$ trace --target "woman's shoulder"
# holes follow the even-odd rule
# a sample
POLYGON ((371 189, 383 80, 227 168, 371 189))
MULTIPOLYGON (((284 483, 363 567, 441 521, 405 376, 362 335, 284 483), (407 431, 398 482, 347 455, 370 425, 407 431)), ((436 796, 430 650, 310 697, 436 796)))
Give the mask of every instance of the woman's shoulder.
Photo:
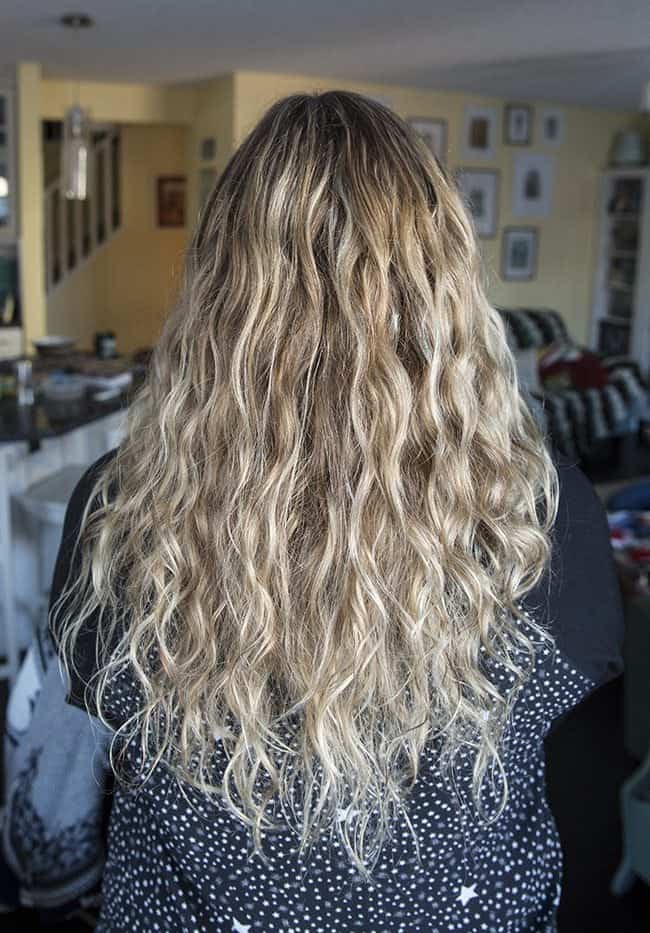
POLYGON ((622 599, 610 539, 606 512, 591 482, 577 465, 566 460, 556 459, 559 487, 558 511, 552 534, 552 547, 550 567, 542 582, 525 600, 526 605, 544 619, 555 637, 557 645, 579 670, 597 684, 604 683, 622 671, 622 645, 624 628, 622 599))
POLYGON ((114 448, 102 455, 87 468, 77 483, 73 491, 68 504, 66 518, 66 524, 79 524, 85 508, 91 496, 96 483, 104 471, 114 459, 118 448, 114 448))
MULTIPOLYGON (((50 590, 49 603, 49 630, 58 651, 60 646, 61 626, 70 597, 69 584, 73 584, 80 574, 81 556, 77 545, 85 511, 97 482, 116 454, 116 450, 111 450, 92 463, 82 475, 72 493, 68 503, 50 590)), ((78 669, 71 672, 68 696, 68 701, 85 710, 83 689, 94 666, 96 631, 94 618, 89 618, 80 634, 78 656, 75 660, 78 669)))

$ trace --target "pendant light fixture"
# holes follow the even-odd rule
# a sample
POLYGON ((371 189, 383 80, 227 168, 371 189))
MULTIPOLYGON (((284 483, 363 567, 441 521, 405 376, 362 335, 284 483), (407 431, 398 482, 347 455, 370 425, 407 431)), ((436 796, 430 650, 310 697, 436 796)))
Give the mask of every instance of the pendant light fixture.
MULTIPOLYGON (((64 196, 69 199, 84 200, 88 197, 91 153, 91 126, 88 112, 81 107, 79 89, 76 103, 67 110, 64 116, 61 156, 61 166, 62 188, 64 196)), ((77 36, 81 30, 92 27, 94 21, 85 13, 70 13, 61 17, 60 23, 66 28, 74 30, 77 36)))

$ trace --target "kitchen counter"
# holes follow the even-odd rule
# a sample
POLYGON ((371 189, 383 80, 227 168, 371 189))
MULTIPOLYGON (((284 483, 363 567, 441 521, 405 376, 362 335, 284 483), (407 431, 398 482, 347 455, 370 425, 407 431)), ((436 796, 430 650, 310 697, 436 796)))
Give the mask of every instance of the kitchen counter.
POLYGON ((56 437, 83 426, 127 407, 132 396, 139 383, 134 381, 126 390, 106 401, 97 401, 92 397, 93 393, 89 391, 84 398, 70 402, 52 402, 45 400, 38 400, 32 405, 18 405, 15 398, 0 399, 0 442, 28 441, 31 449, 37 449, 42 439, 56 437))
MULTIPOLYGON (((0 398, 0 444, 8 442, 28 442, 30 450, 38 450, 41 440, 57 437, 127 408, 131 399, 144 380, 144 367, 136 364, 132 367, 133 382, 109 399, 99 401, 93 397, 99 390, 89 387, 83 397, 73 401, 53 401, 42 397, 37 390, 34 405, 18 405, 16 397, 0 398)), ((39 379, 56 368, 65 372, 78 372, 89 367, 81 364, 94 364, 91 354, 77 354, 47 361, 37 357, 33 359, 33 368, 36 385, 39 379)))

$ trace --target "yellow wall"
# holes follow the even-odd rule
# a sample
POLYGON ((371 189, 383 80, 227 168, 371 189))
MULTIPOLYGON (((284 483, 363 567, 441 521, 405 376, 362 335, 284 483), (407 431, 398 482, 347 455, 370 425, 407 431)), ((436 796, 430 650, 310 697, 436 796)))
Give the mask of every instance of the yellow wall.
POLYGON ((22 308, 24 346, 29 351, 32 340, 46 333, 46 311, 44 287, 44 265, 43 248, 44 238, 43 215, 43 170, 41 150, 40 96, 41 90, 41 73, 39 64, 23 63, 18 66, 16 75, 17 95, 18 232, 20 244, 19 267, 22 308))
POLYGON ((218 174, 223 170, 234 148, 234 75, 203 82, 195 86, 194 114, 188 138, 187 164, 188 168, 188 216, 191 228, 197 220, 200 207, 199 200, 199 173, 202 169, 213 170, 218 174), (200 159, 200 150, 201 140, 206 137, 213 137, 216 141, 216 152, 215 159, 206 163, 200 159))
MULTIPOLYGON (((128 189, 139 203, 150 205, 148 182, 135 192, 126 178, 176 172, 188 175, 188 227, 193 228, 199 211, 198 176, 202 167, 221 171, 238 143, 271 103, 286 94, 338 87, 385 99, 400 115, 447 119, 450 168, 471 164, 461 161, 460 144, 464 108, 471 103, 503 107, 504 100, 453 93, 323 78, 238 71, 231 75, 190 85, 172 87, 85 82, 81 87, 81 99, 95 121, 118 122, 133 135, 131 144, 124 147, 125 181, 123 195, 126 221, 130 210, 128 189), (174 132, 172 127, 163 128, 157 124, 174 124, 184 143, 160 150, 146 143, 139 150, 134 141, 147 125, 154 124, 156 133, 174 132), (200 140, 208 135, 217 137, 217 155, 213 163, 201 163, 199 153, 200 140), (132 167, 131 158, 142 164, 132 167)), ((635 123, 634 114, 562 107, 565 112, 565 138, 560 148, 546 150, 556 158, 552 215, 547 218, 515 218, 510 213, 513 165, 520 148, 503 146, 499 127, 495 161, 475 163, 476 167, 497 169, 500 173, 498 237, 482 241, 490 299, 507 306, 551 306, 562 312, 575 339, 587 341, 594 270, 599 181, 615 131, 635 123), (501 233, 504 226, 537 226, 541 232, 537 279, 531 282, 511 283, 500 280, 501 233)), ((79 327, 85 341, 101 320, 120 320, 124 349, 148 335, 168 296, 169 264, 183 249, 184 239, 178 232, 139 226, 138 235, 125 230, 94 259, 55 292, 49 302, 49 328, 55 331, 54 322, 79 327), (133 286, 123 295, 119 283, 131 281, 133 286), (145 282, 148 269, 154 280, 148 287, 145 282)), ((69 82, 42 81, 37 104, 41 118, 60 118, 74 91, 69 82)), ((32 239, 24 245, 31 269, 27 276, 33 284, 33 269, 42 270, 42 233, 36 250, 32 239)), ((525 151, 545 151, 537 143, 525 151)), ((37 210, 34 223, 27 224, 32 232, 38 225, 37 210)), ((38 303, 32 293, 31 308, 38 310, 38 303)))
MULTIPOLYGON (((587 342, 597 229, 597 204, 601 171, 606 165, 613 134, 634 122, 634 114, 562 107, 565 112, 564 142, 557 149, 534 145, 525 149, 503 145, 501 127, 498 128, 496 159, 473 163, 474 167, 498 169, 500 173, 499 200, 499 230, 496 238, 481 240, 487 275, 489 296, 493 303, 510 307, 523 306, 551 306, 563 314, 573 338, 587 342), (515 154, 521 151, 547 151, 556 158, 552 214, 546 218, 514 218, 510 211, 515 154), (539 227, 540 247, 537 278, 531 282, 514 283, 501 281, 500 274, 501 229, 509 225, 539 227)), ((444 118, 448 121, 449 163, 450 168, 473 165, 461 160, 460 146, 465 105, 472 104, 494 106, 500 111, 506 101, 463 94, 322 78, 237 71, 235 75, 235 142, 239 143, 269 105, 286 94, 339 88, 382 98, 402 117, 444 118)), ((513 87, 513 99, 520 101, 513 87)))
POLYGON ((196 104, 196 85, 166 85, 102 82, 75 82, 48 79, 42 82, 40 105, 41 119, 60 120, 71 105, 79 101, 83 107, 89 109, 93 122, 105 122, 188 125, 193 121, 196 104))
POLYGON ((181 175, 185 173, 188 131, 180 127, 160 126, 122 126, 121 132, 122 174, 122 227, 96 254, 53 289, 47 299, 48 332, 74 335, 82 346, 91 347, 94 331, 111 328, 117 335, 118 350, 127 352, 155 341, 165 314, 173 301, 182 267, 187 236, 187 228, 157 228, 155 214, 157 177, 163 175, 181 175))

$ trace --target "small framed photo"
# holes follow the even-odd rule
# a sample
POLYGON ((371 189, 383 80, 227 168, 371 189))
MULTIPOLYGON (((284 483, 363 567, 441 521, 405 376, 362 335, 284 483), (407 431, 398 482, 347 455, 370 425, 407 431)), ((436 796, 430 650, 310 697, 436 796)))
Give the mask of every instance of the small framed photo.
POLYGON ((217 147, 217 142, 215 137, 203 137, 200 142, 200 159, 203 161, 213 161, 216 159, 217 147))
POLYGON ((157 222, 159 227, 185 227, 186 199, 186 181, 185 176, 162 176, 157 179, 157 222))
POLYGON ((495 158, 496 141, 497 112, 495 108, 489 107, 470 106, 465 109, 463 128, 463 137, 461 149, 463 158, 468 160, 483 159, 491 159, 495 158))
POLYGON ((445 164, 447 159, 447 121, 443 119, 433 119, 421 117, 414 117, 407 120, 410 125, 421 138, 429 150, 441 164, 445 164))
POLYGON ((540 116, 540 136, 542 143, 552 146, 558 146, 563 142, 564 136, 565 116, 563 110, 552 108, 542 109, 540 116))
POLYGON ((513 179, 513 191, 512 212, 514 216, 547 216, 551 213, 554 167, 554 157, 546 154, 530 153, 520 153, 515 157, 513 179))
POLYGON ((476 232, 479 237, 488 238, 496 236, 497 230, 499 183, 499 175, 497 171, 467 168, 457 170, 457 183, 472 216, 476 232))
POLYGON ((508 145, 530 145, 532 141, 533 111, 531 106, 524 104, 506 104, 504 111, 504 142, 508 145))
POLYGON ((502 241, 501 270, 502 279, 508 281, 529 281, 535 278, 537 269, 539 234, 537 228, 529 227, 510 227, 504 229, 502 241))

